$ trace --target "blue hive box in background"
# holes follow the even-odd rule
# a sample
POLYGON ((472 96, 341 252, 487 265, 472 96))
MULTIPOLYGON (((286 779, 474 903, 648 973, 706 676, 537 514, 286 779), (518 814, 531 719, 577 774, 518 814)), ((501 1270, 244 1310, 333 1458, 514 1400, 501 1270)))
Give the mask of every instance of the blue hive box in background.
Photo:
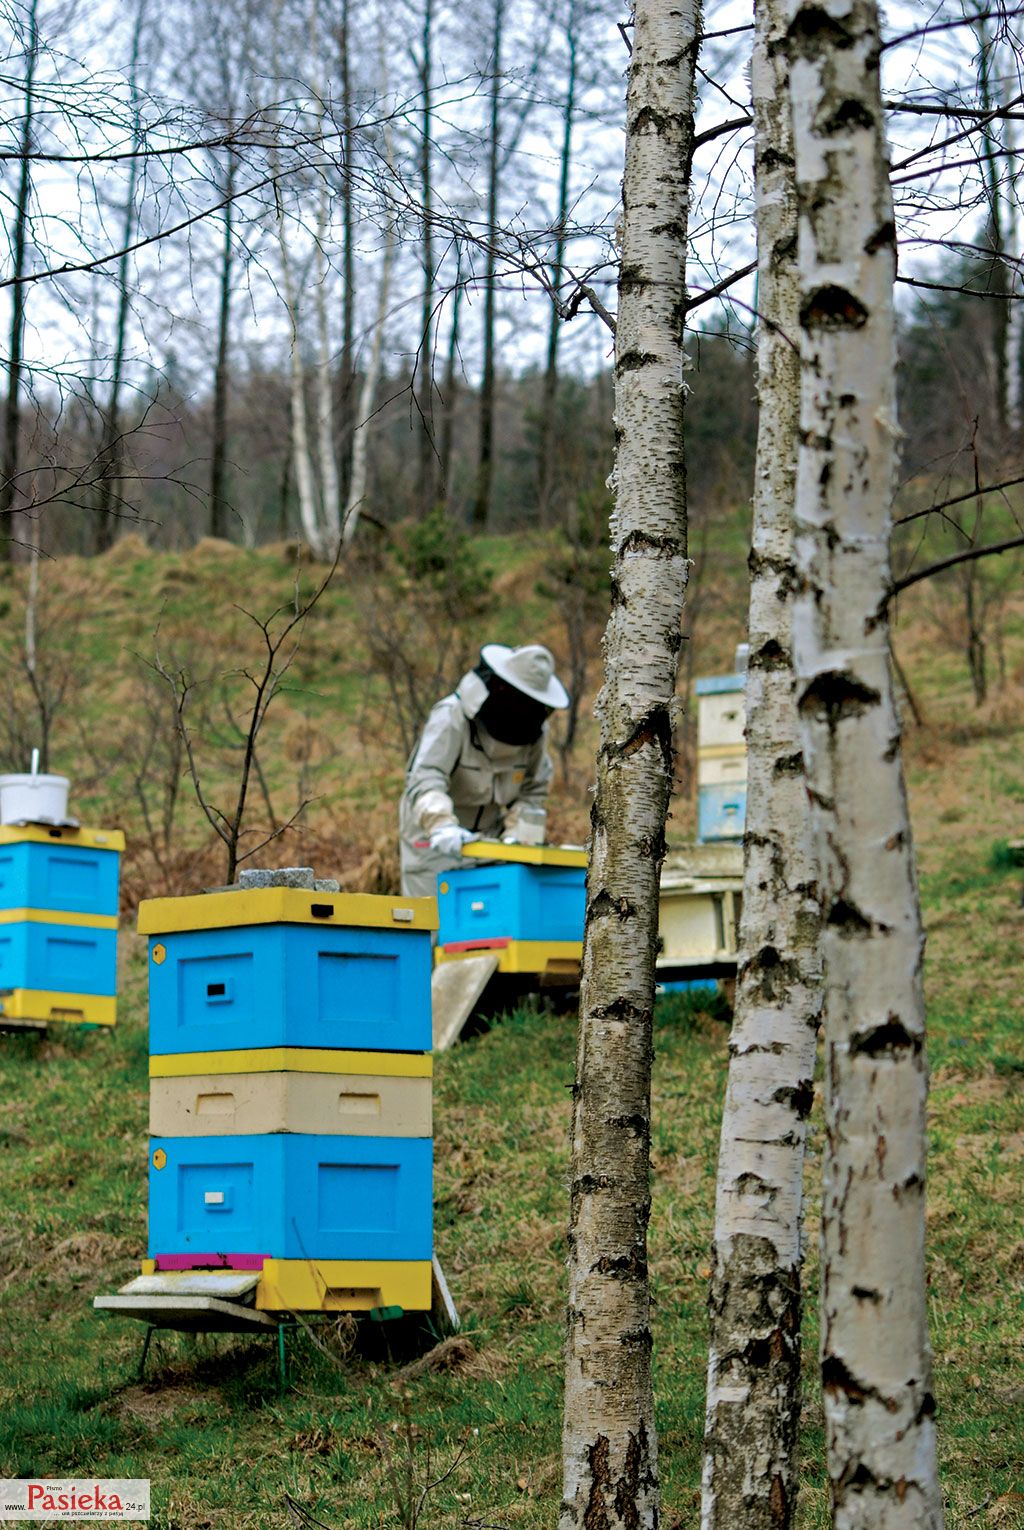
POLYGON ((697 760, 698 844, 742 839, 745 827, 747 784, 747 768, 745 738, 745 673, 702 677, 696 681, 698 735, 697 760))
POLYGON ((432 1253, 432 1141, 428 1138, 363 1138, 350 1136, 270 1134, 196 1138, 153 1138, 150 1143, 149 1204, 149 1248, 151 1256, 179 1254, 253 1255, 314 1260, 343 1259, 430 1260, 432 1253))
POLYGON ((441 875, 438 882, 439 946, 495 940, 555 942, 582 942, 585 910, 585 856, 581 851, 543 847, 489 846, 477 843, 466 847, 483 857, 490 853, 523 856, 523 860, 471 861, 441 875))
POLYGON ((317 893, 281 887, 149 901, 139 907, 139 930, 150 935, 149 992, 151 1054, 264 1048, 280 1046, 422 1052, 431 1050, 431 931, 437 924, 432 900, 317 893))
POLYGON ((746 782, 735 784, 702 786, 698 788, 698 842, 704 843, 742 838, 744 833, 747 791, 746 782))
POLYGON ((87 995, 116 995, 117 932, 113 929, 98 929, 66 923, 40 923, 37 917, 10 923, 0 923, 0 989, 27 989, 87 995))
POLYGON ((6 826, 0 829, 0 910, 26 909, 113 916, 118 914, 119 864, 123 838, 118 831, 78 830, 32 826, 17 828, 6 826))
POLYGON ((55 1021, 113 1025, 116 1017, 117 947, 119 868, 125 838, 120 831, 32 823, 0 826, 0 1025, 45 1024, 55 1021))

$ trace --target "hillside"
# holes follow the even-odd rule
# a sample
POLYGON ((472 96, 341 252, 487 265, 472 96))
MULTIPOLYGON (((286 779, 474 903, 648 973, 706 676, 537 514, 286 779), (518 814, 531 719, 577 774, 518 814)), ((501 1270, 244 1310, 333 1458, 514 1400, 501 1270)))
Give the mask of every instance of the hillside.
MULTIPOLYGON (((143 1383, 134 1380, 142 1327, 92 1314, 90 1298, 129 1279, 145 1249, 146 1095, 145 950, 126 919, 119 1021, 114 1032, 0 1040, 0 1476, 39 1473, 153 1478, 154 1530, 291 1526, 285 1493, 334 1530, 410 1525, 398 1508, 408 1469, 417 1484, 459 1464, 427 1499, 420 1526, 551 1527, 557 1514, 566 1170, 574 1018, 528 1009, 436 1060, 436 1244, 466 1323, 465 1342, 443 1352, 444 1368, 410 1373, 374 1333, 355 1341, 345 1321, 292 1339, 290 1387, 280 1391, 271 1346, 237 1339, 159 1338, 143 1383)), ((1024 594, 1010 587, 1003 598, 1000 643, 992 639, 992 695, 976 710, 948 593, 914 589, 901 601, 896 646, 924 724, 907 726, 908 777, 929 944, 926 973, 931 1034, 930 1299, 948 1527, 1024 1526, 1024 1460, 1021 1453, 1024 1262, 1018 1203, 1024 1146, 1024 1046, 1019 975, 1024 957, 1023 876, 1004 848, 1024 821, 1024 594)), ((55 728, 54 763, 75 779, 73 802, 83 819, 127 828, 126 914, 137 897, 219 881, 220 856, 184 789, 164 846, 154 786, 147 831, 135 783, 159 725, 135 654, 173 653, 217 677, 253 661, 242 606, 265 615, 315 573, 284 546, 251 552, 208 541, 187 554, 155 556, 129 537, 101 560, 65 559, 42 570, 50 652, 65 656, 76 678, 55 728)), ((396 598, 400 577, 366 565, 340 571, 313 615, 289 685, 270 713, 261 763, 277 816, 292 812, 298 792, 318 799, 261 861, 309 862, 353 887, 385 887, 394 874, 393 826, 403 760, 399 716, 372 647, 376 599, 396 598)), ((652 1264, 656 1299, 655 1347, 666 1527, 697 1525, 703 1398, 704 1308, 726 1026, 676 997, 659 1004, 656 1027, 652 1264)), ((567 635, 550 574, 562 552, 550 539, 492 539, 474 548, 492 593, 453 642, 547 640, 566 664, 567 635)), ((696 573, 697 614, 687 659, 692 675, 727 668, 743 622, 743 517, 709 527, 696 573)), ((806 1345, 808 1392, 801 1530, 828 1524, 816 1406, 813 1310, 806 1345)), ((556 784, 552 818, 560 838, 584 835, 593 723, 585 715, 577 753, 556 784)), ((221 685, 211 683, 201 734, 208 790, 222 790, 231 740, 221 685)), ((814 1288, 820 1101, 812 1120, 809 1281, 814 1288)), ((418 663, 439 640, 437 606, 403 640, 418 663)), ((21 634, 23 573, 5 588, 8 656, 21 634)), ((693 823, 690 788, 682 768, 670 838, 682 841, 693 823)))

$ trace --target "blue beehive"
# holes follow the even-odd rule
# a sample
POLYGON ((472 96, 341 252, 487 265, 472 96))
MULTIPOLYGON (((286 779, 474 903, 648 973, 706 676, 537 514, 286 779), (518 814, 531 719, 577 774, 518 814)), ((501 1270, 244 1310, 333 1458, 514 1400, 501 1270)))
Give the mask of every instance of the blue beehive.
POLYGON ((443 946, 494 939, 554 942, 582 942, 585 910, 585 866, 506 862, 467 864, 440 876, 438 892, 439 944, 443 946))
POLYGON ((357 1259, 430 1260, 432 1253, 432 1140, 417 1138, 366 1138, 347 1136, 273 1134, 223 1137, 151 1139, 149 1187, 149 1247, 152 1255, 247 1255, 299 1259, 357 1259))
POLYGON ((429 1080, 431 1043, 431 930, 437 926, 434 902, 326 893, 280 885, 144 903, 139 912, 139 931, 150 935, 150 1049, 153 1080, 180 1080, 209 1101, 233 1099, 244 1075, 244 1093, 270 1101, 287 1094, 287 1112, 249 1110, 250 1131, 154 1136, 150 1143, 149 1244, 153 1269, 178 1271, 209 1266, 259 1269, 273 1260, 273 1275, 257 1289, 257 1306, 359 1311, 374 1305, 430 1306, 432 1245, 432 1138, 404 1134, 406 1126, 430 1132, 429 1091, 425 1113, 420 1088, 407 1117, 400 1107, 400 1086, 429 1080), (355 1117, 342 1116, 337 1133, 330 1129, 342 1096, 372 1116, 382 1109, 387 1084, 390 1131, 359 1133, 355 1117))
POLYGON ((38 829, 39 839, 0 842, 0 910, 27 909, 114 916, 118 914, 119 853, 116 848, 99 848, 96 831, 82 833, 59 829, 38 829))
POLYGON ((283 887, 179 899, 158 900, 141 906, 139 929, 154 936, 150 943, 150 1049, 153 1054, 282 1046, 428 1052, 432 1043, 430 989, 431 931, 409 905, 353 895, 331 897, 283 887), (372 912, 373 923, 359 923, 372 912))
POLYGON ((0 923, 0 989, 27 989, 58 993, 113 996, 116 992, 116 930, 92 928, 68 923, 43 923, 34 918, 10 923, 0 923))
POLYGON ((35 823, 0 825, 0 1025, 76 1020, 92 1024, 114 1024, 116 1015, 117 936, 119 865, 124 842, 121 831, 35 823))

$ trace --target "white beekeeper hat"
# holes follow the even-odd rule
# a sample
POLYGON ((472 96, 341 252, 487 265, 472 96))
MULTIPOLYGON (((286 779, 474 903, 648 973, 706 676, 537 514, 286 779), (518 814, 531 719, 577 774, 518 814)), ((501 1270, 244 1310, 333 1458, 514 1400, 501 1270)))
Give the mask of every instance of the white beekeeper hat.
POLYGON ((554 659, 548 648, 538 644, 522 646, 514 649, 502 644, 487 644, 481 650, 481 658, 500 679, 534 700, 550 708, 563 709, 569 706, 569 696, 554 672, 554 659))

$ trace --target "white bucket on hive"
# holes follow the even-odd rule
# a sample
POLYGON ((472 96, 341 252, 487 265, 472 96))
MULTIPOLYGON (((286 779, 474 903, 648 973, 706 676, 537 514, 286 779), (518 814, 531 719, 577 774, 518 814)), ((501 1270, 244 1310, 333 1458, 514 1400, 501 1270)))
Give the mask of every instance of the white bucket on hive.
POLYGON ((30 773, 0 774, 0 825, 33 822, 60 824, 67 822, 67 807, 70 779, 58 774, 38 773, 39 750, 33 749, 30 773))

